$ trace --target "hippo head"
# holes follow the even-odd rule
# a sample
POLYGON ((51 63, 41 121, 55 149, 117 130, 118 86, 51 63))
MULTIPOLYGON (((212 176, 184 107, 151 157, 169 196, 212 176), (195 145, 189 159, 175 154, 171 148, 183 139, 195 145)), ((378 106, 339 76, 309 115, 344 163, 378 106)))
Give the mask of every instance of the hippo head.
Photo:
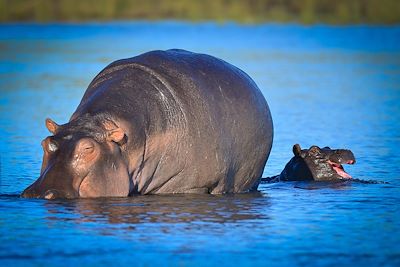
POLYGON ((347 173, 346 173, 342 165, 343 164, 355 164, 355 158, 353 154, 350 150, 344 149, 332 149, 328 147, 320 148, 317 146, 312 146, 308 149, 301 149, 300 145, 297 144, 293 146, 293 152, 296 158, 304 162, 312 176, 315 181, 329 181, 343 179, 348 179, 353 178, 347 173))
POLYGON ((128 196, 130 187, 128 174, 127 165, 123 157, 123 148, 126 137, 123 130, 119 127, 111 120, 104 119, 90 120, 84 118, 59 126, 50 119, 46 119, 46 126, 53 135, 46 138, 42 141, 42 145, 44 152, 40 176, 34 183, 24 190, 21 196, 28 198, 44 198, 48 199, 61 198, 93 197, 106 196, 128 196))

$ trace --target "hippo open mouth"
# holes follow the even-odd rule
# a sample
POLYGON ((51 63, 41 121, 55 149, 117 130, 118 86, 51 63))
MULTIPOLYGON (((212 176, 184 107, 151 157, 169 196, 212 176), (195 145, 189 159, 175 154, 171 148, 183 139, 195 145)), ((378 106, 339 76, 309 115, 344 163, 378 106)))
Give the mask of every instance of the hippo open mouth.
MULTIPOLYGON (((352 179, 352 176, 347 173, 342 165, 343 164, 338 163, 328 160, 327 162, 336 173, 340 176, 345 179, 352 179)), ((353 164, 356 162, 353 160, 349 160, 344 164, 353 164)))

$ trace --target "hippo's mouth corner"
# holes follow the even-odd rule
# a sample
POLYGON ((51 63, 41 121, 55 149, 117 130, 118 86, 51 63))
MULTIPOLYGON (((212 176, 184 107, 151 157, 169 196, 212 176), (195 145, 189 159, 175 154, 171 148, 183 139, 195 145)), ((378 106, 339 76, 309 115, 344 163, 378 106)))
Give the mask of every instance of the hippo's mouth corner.
MULTIPOLYGON (((336 173, 340 176, 345 179, 352 179, 352 176, 347 173, 344 169, 342 165, 343 164, 338 163, 328 160, 327 162, 336 173)), ((354 164, 355 162, 354 160, 350 160, 345 163, 347 164, 354 164)))

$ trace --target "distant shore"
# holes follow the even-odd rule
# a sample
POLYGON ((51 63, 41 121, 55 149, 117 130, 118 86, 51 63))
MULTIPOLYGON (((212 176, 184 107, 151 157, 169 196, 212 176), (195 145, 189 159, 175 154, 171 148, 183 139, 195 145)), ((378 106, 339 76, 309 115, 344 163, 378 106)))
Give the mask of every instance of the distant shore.
POLYGON ((213 21, 221 22, 232 21, 243 23, 288 22, 295 22, 307 24, 321 23, 334 24, 400 24, 400 0, 337 0, 333 1, 327 0, 250 0, 246 1, 234 0, 149 0, 145 1, 141 0, 22 0, 16 1, 0 0, 0 22, 55 22, 59 21, 66 22, 126 20, 162 20, 213 21))

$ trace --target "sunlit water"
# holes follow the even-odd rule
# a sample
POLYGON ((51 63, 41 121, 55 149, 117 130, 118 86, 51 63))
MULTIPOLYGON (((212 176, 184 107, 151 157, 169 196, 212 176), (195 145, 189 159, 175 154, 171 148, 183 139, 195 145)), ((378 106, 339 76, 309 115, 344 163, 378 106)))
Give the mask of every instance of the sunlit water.
POLYGON ((278 266, 311 265, 400 266, 400 152, 400 27, 362 26, 333 27, 329 26, 270 25, 246 26, 231 24, 190 24, 166 22, 160 23, 71 24, 63 25, 0 25, 0 141, 1 163, 0 216, 0 266, 68 266, 127 265, 212 266, 221 265, 278 266), (292 145, 298 143, 305 147, 316 145, 352 149, 357 159, 356 165, 345 168, 354 178, 390 182, 386 184, 345 183, 341 184, 283 183, 260 185, 260 193, 220 196, 203 195, 143 196, 133 198, 54 201, 18 198, 18 194, 38 177, 42 154, 40 142, 48 134, 44 126, 44 118, 50 117, 59 123, 65 123, 77 106, 88 84, 98 72, 113 60, 134 56, 146 50, 180 48, 215 55, 241 68, 256 81, 269 103, 274 121, 275 133, 274 146, 263 176, 270 176, 279 173, 290 158, 292 145))

